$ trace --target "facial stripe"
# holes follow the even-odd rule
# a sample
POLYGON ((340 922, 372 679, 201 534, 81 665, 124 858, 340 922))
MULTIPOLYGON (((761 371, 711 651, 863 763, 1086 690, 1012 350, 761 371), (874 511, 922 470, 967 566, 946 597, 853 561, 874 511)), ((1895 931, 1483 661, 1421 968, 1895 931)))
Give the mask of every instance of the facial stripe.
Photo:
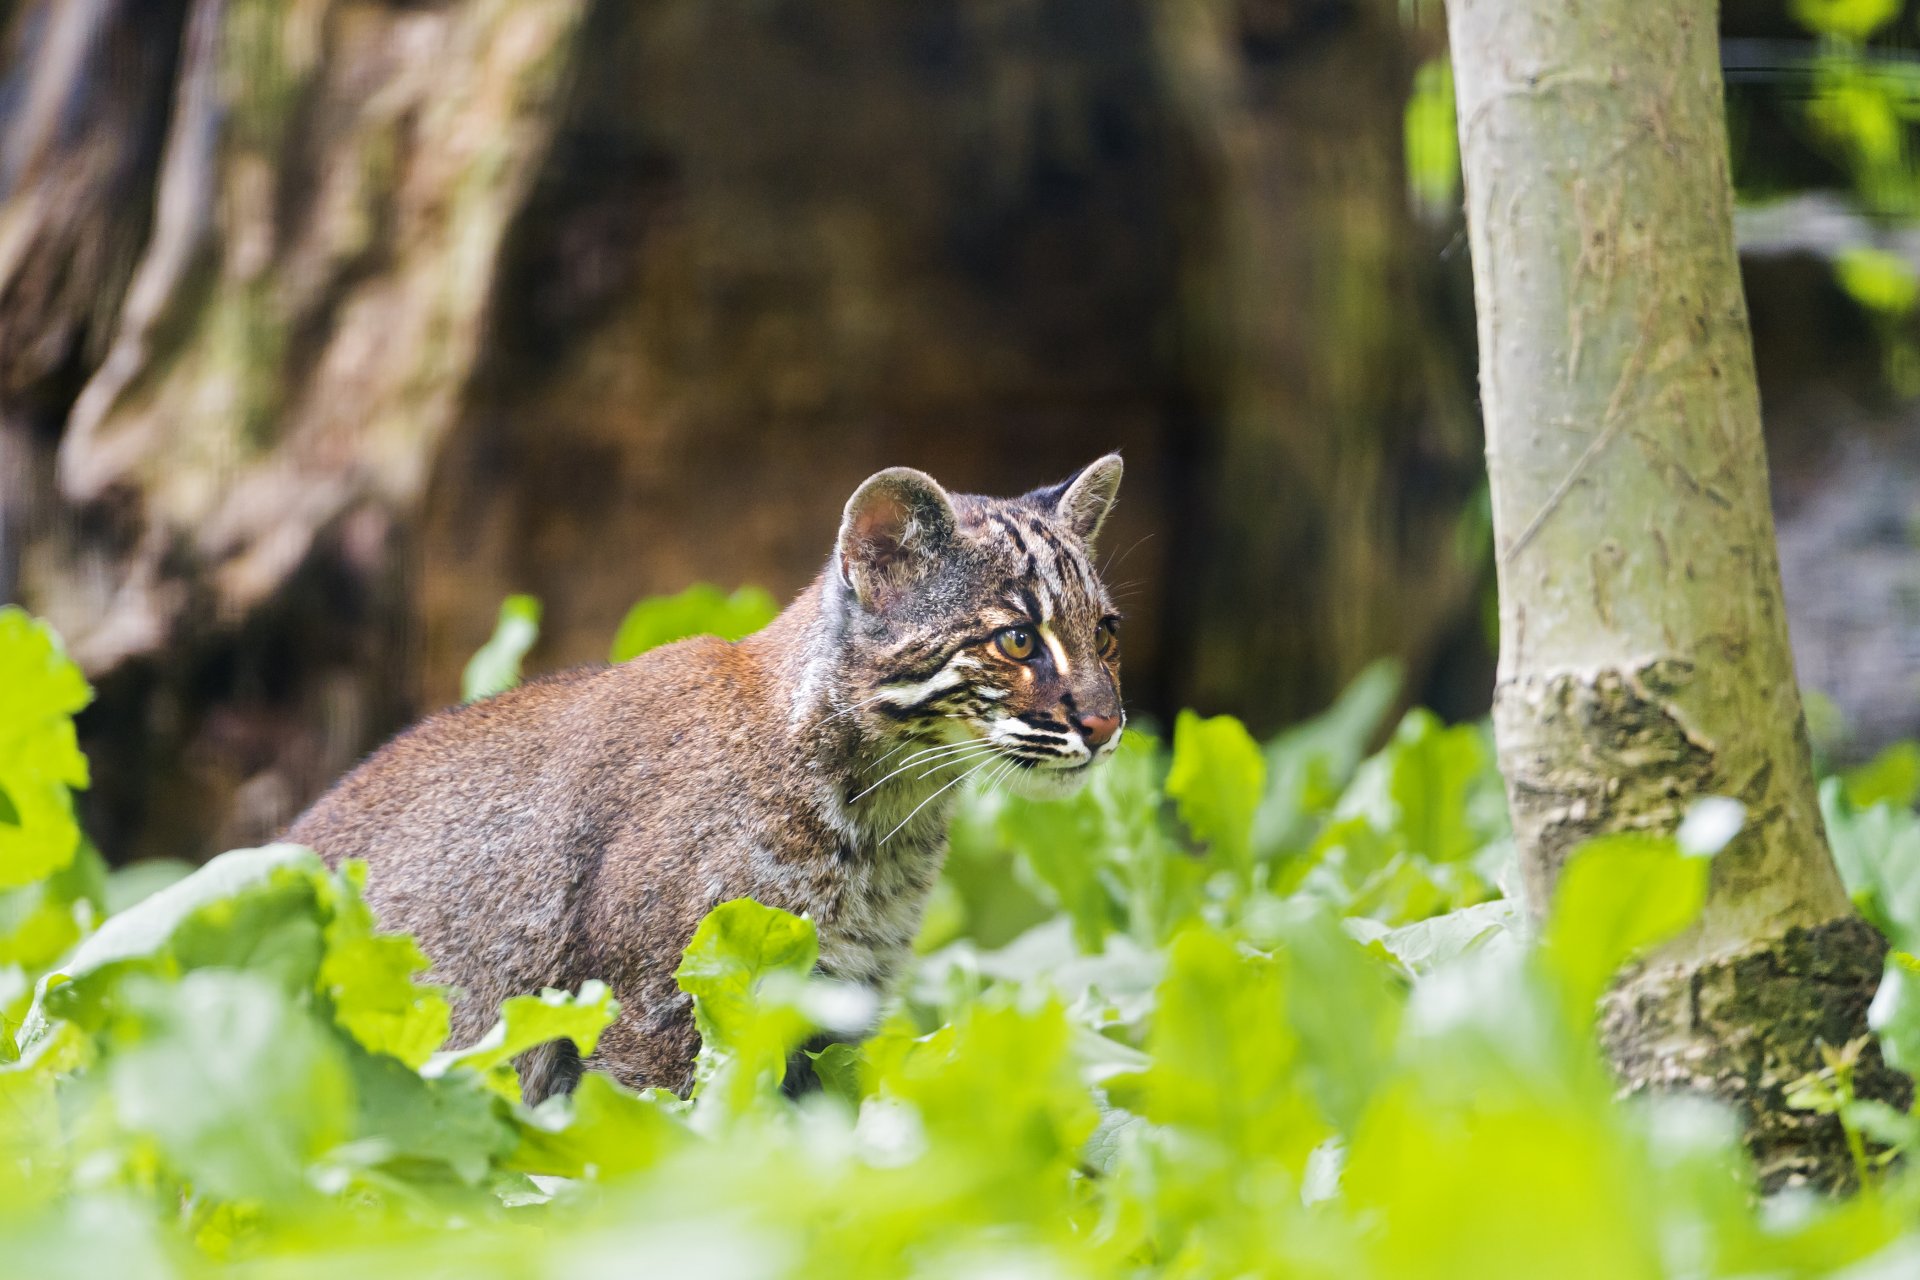
POLYGON ((891 685, 903 683, 920 683, 932 678, 947 666, 958 654, 971 647, 985 643, 992 638, 992 631, 967 636, 947 644, 933 658, 879 677, 877 683, 881 685, 891 685))
POLYGON ((1056 669, 1063 678, 1071 677, 1071 667, 1065 647, 1048 624, 1041 624, 1037 630, 1052 656, 1056 669))

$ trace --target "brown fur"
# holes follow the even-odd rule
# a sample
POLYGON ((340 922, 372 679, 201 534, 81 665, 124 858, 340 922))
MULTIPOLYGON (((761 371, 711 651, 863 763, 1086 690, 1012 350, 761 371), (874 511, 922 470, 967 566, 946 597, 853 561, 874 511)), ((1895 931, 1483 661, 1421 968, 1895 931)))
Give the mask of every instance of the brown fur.
MULTIPOLYGON (((504 997, 603 977, 611 983, 623 1009, 595 1059, 624 1084, 686 1087, 697 1045, 688 1002, 672 978, 683 948, 706 911, 739 896, 812 917, 822 937, 822 971, 883 989, 902 966, 944 852, 947 803, 967 771, 978 766, 1057 793, 1074 785, 1112 748, 1076 725, 1120 716, 1116 660, 1095 655, 1095 626, 1112 611, 1084 553, 1118 482, 1118 459, 1106 459, 1070 484, 1007 501, 951 496, 918 472, 881 472, 850 501, 835 563, 766 629, 733 645, 707 636, 664 647, 615 667, 568 672, 426 719, 377 752, 295 822, 287 838, 317 848, 328 861, 366 860, 369 899, 386 923, 415 932, 440 978, 459 986, 453 1038, 463 1044, 484 1032, 504 997), (954 651, 927 676, 945 646, 1024 619, 1020 594, 1040 601, 1049 641, 1064 662, 1011 663, 988 639, 954 651), (899 765, 927 749, 925 768, 899 765)), ((542 1059, 524 1082, 531 1099, 568 1085, 563 1065, 542 1059)))

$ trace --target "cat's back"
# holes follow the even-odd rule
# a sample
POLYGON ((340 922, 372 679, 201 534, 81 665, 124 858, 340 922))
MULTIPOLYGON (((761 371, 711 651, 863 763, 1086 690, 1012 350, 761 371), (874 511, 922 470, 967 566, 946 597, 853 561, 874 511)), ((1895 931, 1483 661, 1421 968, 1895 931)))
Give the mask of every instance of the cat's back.
MULTIPOLYGON (((567 826, 582 801, 575 789, 586 783, 627 794, 621 773, 654 774, 739 735, 731 722, 745 675, 736 647, 711 637, 696 637, 656 649, 618 666, 580 667, 547 675, 486 699, 431 714, 392 739, 339 781, 293 824, 285 838, 314 847, 331 864, 351 857, 384 863, 386 854, 418 855, 443 842, 435 833, 462 832, 471 843, 476 829, 567 826)), ((463 848, 467 855, 482 855, 494 842, 484 839, 463 848)))
POLYGON ((356 858, 368 864, 367 898, 384 923, 414 933, 435 962, 436 977, 467 989, 454 1030, 470 1035, 483 1028, 465 1024, 505 996, 558 981, 599 852, 610 839, 629 844, 634 827, 664 832, 730 742, 752 736, 737 729, 744 672, 735 646, 705 636, 660 648, 619 666, 575 669, 547 676, 482 701, 433 714, 393 739, 340 781, 292 825, 285 838, 314 848, 332 866, 356 858))

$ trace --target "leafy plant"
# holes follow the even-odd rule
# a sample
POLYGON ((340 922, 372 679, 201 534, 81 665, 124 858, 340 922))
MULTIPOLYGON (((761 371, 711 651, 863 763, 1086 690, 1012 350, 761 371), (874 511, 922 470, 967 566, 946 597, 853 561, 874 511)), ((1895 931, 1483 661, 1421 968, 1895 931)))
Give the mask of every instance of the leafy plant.
MULTIPOLYGON (((1499 889, 1508 838, 1485 731, 1412 712, 1371 755, 1396 688, 1387 670, 1371 671, 1322 719, 1262 745, 1232 721, 1182 717, 1168 746, 1136 733, 1080 797, 1049 806, 984 794, 965 801, 941 901, 901 999, 887 1006, 814 977, 814 924, 745 900, 720 905, 697 930, 678 973, 705 1042, 692 1096, 633 1092, 590 1070, 574 1093, 530 1108, 518 1101, 515 1057, 559 1037, 587 1056, 618 1008, 605 986, 516 997, 477 1044, 446 1046, 447 1003, 411 939, 378 933, 353 866, 331 873, 308 851, 282 846, 229 853, 102 919, 107 892, 59 804, 22 809, 0 944, 19 994, 0 1069, 0 1258, 20 1276, 573 1276, 598 1273, 762 1277, 1416 1277, 1894 1275, 1920 1246, 1920 1182, 1867 1144, 1912 1142, 1915 1118, 1851 1098, 1849 1046, 1793 1095, 1844 1120, 1876 1190, 1847 1204, 1753 1205, 1732 1118, 1701 1102, 1618 1102, 1593 1038, 1594 999, 1622 962, 1689 923, 1733 811, 1711 808, 1678 839, 1612 838, 1577 851, 1538 941, 1499 889), (794 1101, 782 1089, 802 1051, 825 1088, 794 1101), (876 1023, 864 1043, 816 1044, 876 1023)), ((1895 1062, 1919 1062, 1920 826, 1899 754, 1826 784, 1827 819, 1852 892, 1898 947, 1874 1019, 1895 1062)), ((38 624, 1 615, 0 701, 38 710, 0 730, 64 745, 85 689, 38 624)), ((0 757, 0 778, 27 776, 18 754, 0 757)), ((59 786, 85 776, 56 751, 59 786)))

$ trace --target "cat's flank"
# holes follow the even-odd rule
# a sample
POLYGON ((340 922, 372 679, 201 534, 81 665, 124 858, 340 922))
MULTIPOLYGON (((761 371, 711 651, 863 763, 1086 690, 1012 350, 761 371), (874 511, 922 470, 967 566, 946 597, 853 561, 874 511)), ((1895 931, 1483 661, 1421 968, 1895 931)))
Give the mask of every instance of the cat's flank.
MULTIPOLYGON (((616 667, 570 671, 425 720, 371 756, 295 822, 287 838, 314 847, 331 864, 362 858, 369 866, 368 897, 386 926, 412 931, 435 963, 434 977, 457 987, 455 1043, 479 1037, 505 997, 605 978, 623 1006, 591 1062, 627 1085, 686 1087, 698 1045, 689 1004, 672 975, 699 920, 716 904, 742 896, 813 918, 824 974, 883 989, 900 973, 945 852, 949 810, 964 780, 978 777, 1044 796, 1070 794, 1117 745, 1122 726, 1117 616, 1089 553, 1118 490, 1122 461, 1109 454, 1064 483, 1009 499, 950 494, 925 473, 897 467, 871 476, 848 500, 833 555, 819 578, 764 630, 735 644, 704 636, 654 650, 616 667)), ((530 1065, 523 1084, 531 1098, 569 1086, 574 1066, 551 1056, 530 1065)))

